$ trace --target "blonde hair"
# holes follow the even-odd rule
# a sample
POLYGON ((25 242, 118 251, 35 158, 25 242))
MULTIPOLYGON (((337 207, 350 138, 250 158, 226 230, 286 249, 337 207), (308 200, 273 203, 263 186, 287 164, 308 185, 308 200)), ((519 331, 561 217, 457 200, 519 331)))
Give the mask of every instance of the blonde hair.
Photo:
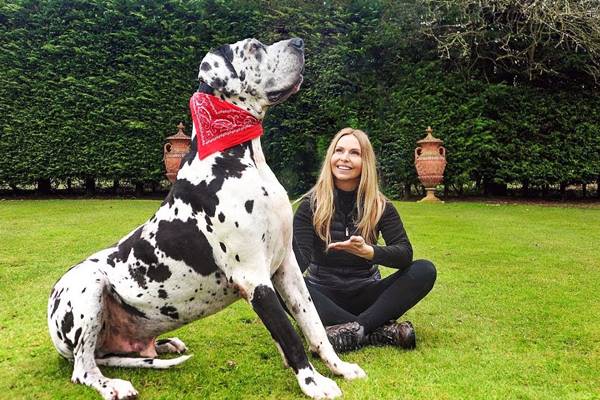
POLYGON ((309 197, 313 211, 313 225, 316 233, 325 242, 326 246, 331 243, 331 236, 330 232, 331 222, 335 209, 333 193, 335 188, 331 163, 335 148, 341 137, 348 135, 352 135, 358 140, 361 150, 362 169, 358 188, 356 201, 358 213, 357 218, 357 227, 360 234, 367 243, 375 244, 377 240, 376 226, 382 216, 386 200, 385 196, 380 192, 374 151, 367 135, 361 130, 350 128, 344 128, 337 133, 332 140, 327 150, 317 182, 313 187, 304 197, 309 197))

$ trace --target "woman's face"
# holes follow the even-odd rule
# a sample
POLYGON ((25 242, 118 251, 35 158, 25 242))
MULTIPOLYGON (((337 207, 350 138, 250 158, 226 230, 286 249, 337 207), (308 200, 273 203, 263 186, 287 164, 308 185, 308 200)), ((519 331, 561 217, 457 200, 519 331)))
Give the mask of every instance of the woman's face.
POLYGON ((334 179, 335 186, 339 189, 349 191, 356 189, 360 181, 362 169, 361 147, 357 138, 352 133, 341 137, 336 144, 330 163, 334 179))

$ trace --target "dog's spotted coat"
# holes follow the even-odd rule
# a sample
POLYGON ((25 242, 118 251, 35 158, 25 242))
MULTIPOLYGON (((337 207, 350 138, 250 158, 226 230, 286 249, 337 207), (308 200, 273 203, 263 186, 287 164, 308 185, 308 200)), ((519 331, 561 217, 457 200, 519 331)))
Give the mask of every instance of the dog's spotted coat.
MULTIPOLYGON (((137 392, 129 382, 103 376, 97 365, 132 367, 167 368, 187 360, 190 356, 167 359, 155 358, 162 353, 184 353, 186 345, 177 338, 155 340, 158 335, 218 311, 240 298, 249 302, 271 333, 286 365, 292 368, 302 391, 312 398, 333 398, 342 394, 335 382, 319 374, 309 362, 300 338, 294 330, 276 296, 274 288, 278 290, 306 337, 311 350, 316 352, 333 372, 349 379, 366 376, 359 366, 341 361, 333 351, 306 288, 292 250, 292 210, 285 191, 265 162, 259 138, 211 155, 202 160, 197 157, 195 130, 192 134, 192 149, 185 158, 171 191, 154 216, 112 247, 98 252, 69 270, 54 286, 48 304, 48 319, 51 338, 59 353, 74 362, 72 381, 93 387, 106 399, 136 398, 137 392)), ((283 101, 298 90, 301 83, 304 60, 302 39, 291 39, 266 46, 254 39, 247 39, 206 54, 200 65, 200 90, 242 107, 261 120, 267 108, 283 101)))

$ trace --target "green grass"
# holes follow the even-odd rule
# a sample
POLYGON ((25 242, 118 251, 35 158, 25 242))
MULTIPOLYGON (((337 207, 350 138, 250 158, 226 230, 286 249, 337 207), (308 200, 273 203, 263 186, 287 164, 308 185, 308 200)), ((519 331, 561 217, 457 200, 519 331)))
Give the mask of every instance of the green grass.
MULTIPOLYGON (((438 280, 431 294, 404 317, 414 322, 418 337, 418 350, 409 352, 388 348, 368 348, 342 357, 361 364, 369 376, 367 380, 347 382, 337 378, 346 399, 600 399, 600 208, 586 209, 468 203, 437 205, 396 203, 415 249, 415 257, 432 259, 438 268, 438 280)), ((155 201, 64 200, 60 201, 0 201, 0 399, 77 399, 98 398, 92 389, 70 383, 71 365, 57 355, 48 338, 45 309, 50 288, 67 268, 97 250, 112 244, 151 215, 161 202, 155 201)), ((175 334, 185 341, 194 357, 178 368, 167 371, 104 369, 105 375, 130 380, 145 399, 304 399, 291 372, 282 368, 281 360, 266 330, 246 303, 238 302, 223 312, 180 329, 175 334)), ((320 361, 314 360, 315 367, 331 377, 320 361)))

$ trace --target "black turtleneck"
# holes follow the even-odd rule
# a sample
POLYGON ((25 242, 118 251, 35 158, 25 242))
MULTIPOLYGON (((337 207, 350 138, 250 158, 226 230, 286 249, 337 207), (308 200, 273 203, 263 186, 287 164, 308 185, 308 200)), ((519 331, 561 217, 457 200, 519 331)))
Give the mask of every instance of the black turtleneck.
MULTIPOLYGON (((374 260, 368 260, 344 251, 333 251, 325 252, 325 243, 317 235, 312 224, 313 212, 309 199, 305 198, 301 202, 294 216, 294 249, 300 268, 304 272, 310 263, 328 268, 343 267, 349 267, 353 270, 369 270, 376 264, 401 269, 408 267, 412 262, 412 247, 407 236, 400 218, 395 208, 391 202, 387 202, 382 216, 376 227, 377 234, 382 236, 386 244, 385 246, 373 245, 374 251, 374 260)), ((356 191, 348 192, 336 189, 334 193, 334 215, 332 219, 330 232, 333 242, 343 241, 354 235, 359 235, 355 222, 357 218, 356 201, 356 191)))

